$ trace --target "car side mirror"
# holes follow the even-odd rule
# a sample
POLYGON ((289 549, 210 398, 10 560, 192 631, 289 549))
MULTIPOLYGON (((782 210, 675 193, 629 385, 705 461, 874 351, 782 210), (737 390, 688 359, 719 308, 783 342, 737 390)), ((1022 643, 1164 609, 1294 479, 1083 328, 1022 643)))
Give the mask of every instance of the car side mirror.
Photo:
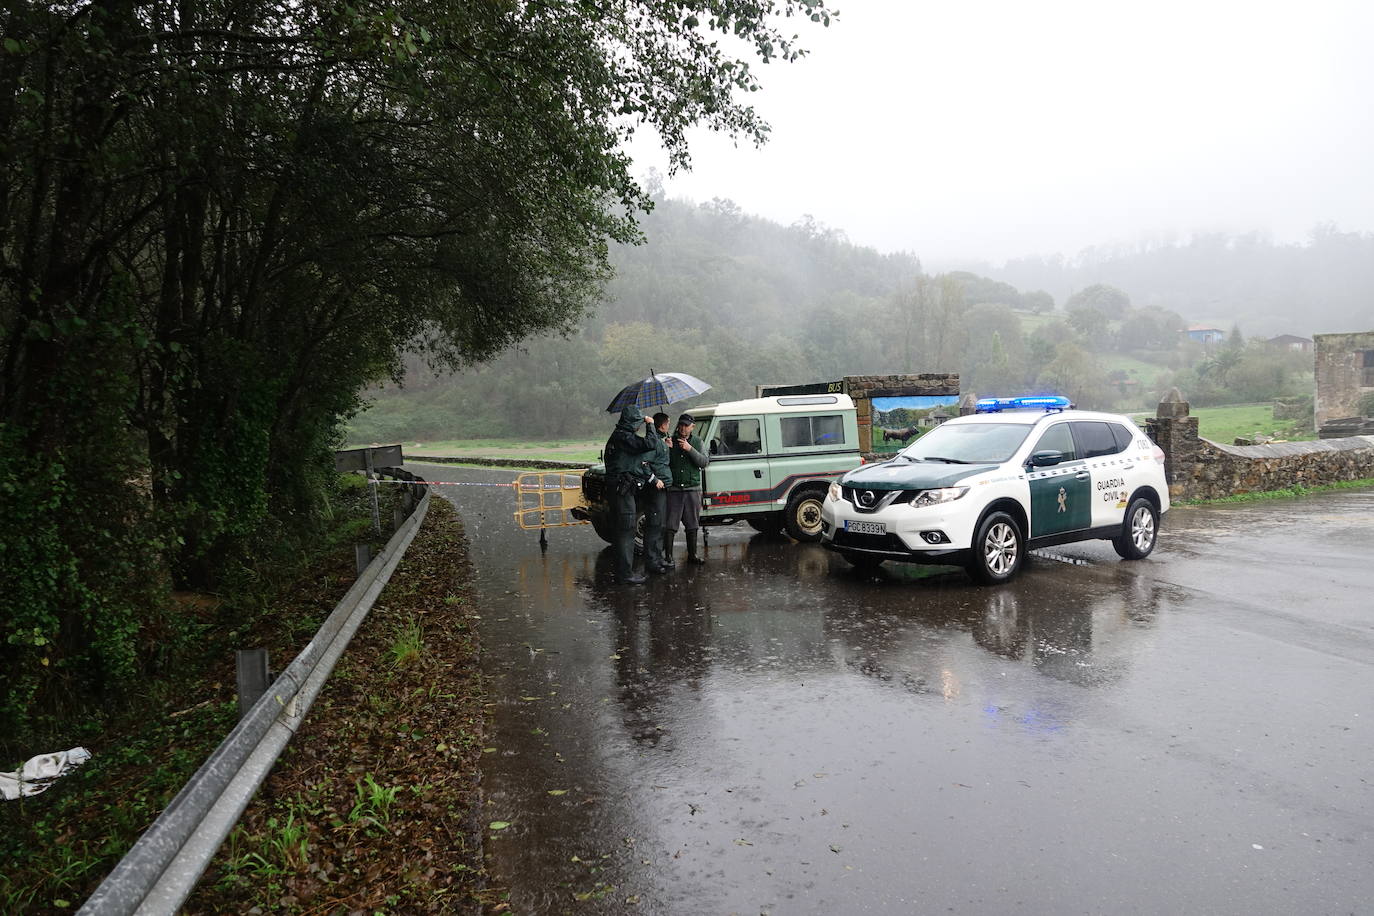
POLYGON ((1033 453, 1029 458, 1028 465, 1034 467, 1046 467, 1056 465, 1064 461, 1065 457, 1062 452, 1054 450, 1041 450, 1033 453))

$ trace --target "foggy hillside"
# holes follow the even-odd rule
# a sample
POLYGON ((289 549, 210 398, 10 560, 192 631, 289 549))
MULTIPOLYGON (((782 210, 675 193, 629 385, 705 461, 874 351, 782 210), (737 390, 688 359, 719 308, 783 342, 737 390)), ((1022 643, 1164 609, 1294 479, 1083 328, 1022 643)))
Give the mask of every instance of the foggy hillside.
POLYGON ((1181 313, 1192 323, 1203 323, 1226 329, 1238 323, 1248 336, 1290 334, 1309 338, 1314 334, 1374 329, 1374 234, 1343 232, 1328 224, 1314 228, 1305 244, 1278 245, 1261 234, 1235 235, 1199 235, 1185 241, 1160 241, 1111 247, 1088 248, 1075 257, 1027 258, 1008 261, 1002 268, 980 263, 968 268, 1014 285, 1047 289, 1061 304, 1073 293, 1095 283, 1106 283, 1126 291, 1136 306, 1156 305, 1181 313))
POLYGON ((715 386, 694 404, 752 396, 755 385, 809 382, 868 372, 960 371, 966 390, 1011 394, 1050 391, 1071 395, 1080 405, 1136 409, 1148 406, 1170 385, 1182 385, 1196 403, 1242 402, 1310 392, 1310 358, 1252 354, 1252 371, 1238 354, 1215 372, 1204 349, 1181 333, 1191 323, 1239 328, 1246 338, 1374 327, 1374 237, 1322 230, 1303 246, 1276 246, 1259 237, 1207 236, 1185 243, 1087 251, 1073 259, 1022 259, 999 267, 929 275, 914 254, 886 254, 850 243, 842 232, 806 218, 788 227, 744 213, 729 200, 699 204, 661 198, 642 222, 645 244, 613 249, 615 271, 604 301, 571 338, 535 338, 491 362, 456 376, 438 377, 416 362, 408 366, 405 387, 373 391, 374 407, 355 419, 349 438, 358 441, 594 435, 606 429, 605 405, 619 387, 654 370, 690 372, 715 386), (1081 296, 1107 283, 1107 299, 1081 296))

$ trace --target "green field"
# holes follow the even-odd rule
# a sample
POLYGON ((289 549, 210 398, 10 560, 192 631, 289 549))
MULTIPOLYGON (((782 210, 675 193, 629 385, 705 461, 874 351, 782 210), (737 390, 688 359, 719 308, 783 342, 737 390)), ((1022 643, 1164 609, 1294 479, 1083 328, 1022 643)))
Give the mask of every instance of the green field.
POLYGON ((1306 424, 1297 426, 1293 420, 1274 421, 1272 403, 1261 404, 1199 408, 1192 409, 1192 415, 1199 418, 1199 433, 1202 437, 1218 443, 1229 444, 1237 437, 1251 437, 1257 434, 1288 440, 1310 440, 1316 438, 1316 432, 1306 424))
MULTIPOLYGON (((1312 440, 1316 438, 1316 434, 1307 423, 1297 424, 1289 420, 1277 421, 1273 419, 1272 403, 1259 404, 1193 408, 1191 414, 1199 419, 1199 436, 1221 444, 1232 444, 1236 437, 1252 437, 1257 434, 1288 441, 1312 440)), ((1138 423, 1153 413, 1133 414, 1138 423)))
POLYGON ((1156 376, 1170 371, 1167 367, 1137 359, 1128 355, 1119 353, 1097 354, 1104 371, 1111 372, 1117 370, 1122 370, 1131 378, 1140 382, 1143 389, 1148 390, 1154 387, 1156 376))
MULTIPOLYGON (((597 462, 605 439, 587 440, 524 440, 492 438, 419 442, 401 442, 406 457, 471 457, 566 461, 590 465, 597 462)), ((363 443, 356 443, 352 447, 360 447, 363 443)))

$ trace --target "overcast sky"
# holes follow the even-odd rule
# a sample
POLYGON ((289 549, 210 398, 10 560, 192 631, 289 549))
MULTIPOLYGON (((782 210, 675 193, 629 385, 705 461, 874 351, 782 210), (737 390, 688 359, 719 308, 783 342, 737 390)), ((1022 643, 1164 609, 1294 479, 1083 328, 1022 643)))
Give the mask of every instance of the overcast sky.
MULTIPOLYGON (((694 169, 666 180, 669 196, 695 199, 731 198, 748 211, 788 224, 807 212, 861 244, 913 252, 932 266, 955 259, 1001 260, 1027 254, 1076 253, 1084 246, 1204 231, 1268 231, 1277 241, 1301 241, 1316 222, 1333 221, 1345 230, 1374 231, 1374 3, 1332 0, 1302 2, 973 0, 834 0, 841 17, 829 27, 801 30, 811 55, 797 64, 764 66, 756 106, 773 125, 771 142, 757 150, 701 132, 693 135, 694 169)), ((636 142, 637 171, 666 167, 655 144, 636 142)))

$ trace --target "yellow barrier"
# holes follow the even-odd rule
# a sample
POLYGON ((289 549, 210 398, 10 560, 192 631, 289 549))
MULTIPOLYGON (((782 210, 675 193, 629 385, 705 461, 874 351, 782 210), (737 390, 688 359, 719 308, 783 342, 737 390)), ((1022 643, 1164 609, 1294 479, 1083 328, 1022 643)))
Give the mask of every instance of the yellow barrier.
POLYGON ((527 472, 518 475, 515 483, 516 501, 515 519, 521 529, 533 530, 589 524, 586 520, 572 518, 571 510, 587 506, 581 490, 583 472, 555 472, 527 472))

